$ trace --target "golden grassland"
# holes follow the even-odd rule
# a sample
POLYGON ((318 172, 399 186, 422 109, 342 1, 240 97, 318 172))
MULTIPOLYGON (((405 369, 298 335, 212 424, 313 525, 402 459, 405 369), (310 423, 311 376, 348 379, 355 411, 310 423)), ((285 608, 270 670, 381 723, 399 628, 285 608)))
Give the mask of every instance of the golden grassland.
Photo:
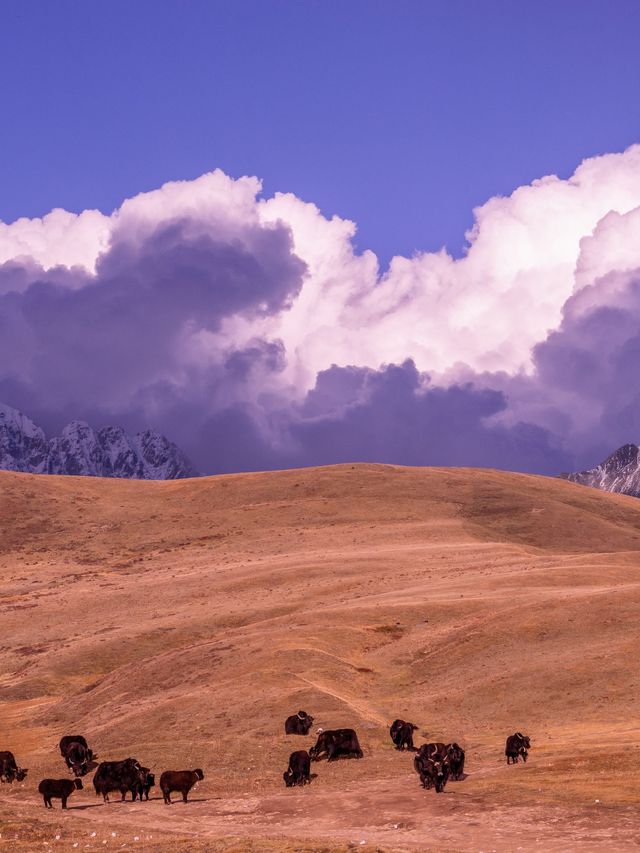
POLYGON ((140 482, 0 473, 0 701, 2 749, 11 749, 30 773, 24 783, 0 786, 0 849, 120 849, 217 851, 470 850, 631 850, 640 845, 640 726, 638 711, 640 680, 640 502, 553 479, 473 469, 416 469, 378 465, 347 465, 294 471, 223 476, 176 482, 140 482), (62 733, 84 733, 102 760, 134 756, 153 769, 204 767, 205 779, 193 790, 193 803, 165 807, 156 788, 149 803, 101 804, 87 778, 66 812, 45 812, 36 790, 40 777, 67 775, 56 745, 62 733), (356 727, 365 759, 312 765, 317 778, 305 789, 286 789, 281 779, 291 750, 310 747, 314 738, 284 737, 283 719, 302 707, 315 716, 317 725, 356 727), (468 776, 439 795, 420 789, 410 755, 393 750, 387 727, 396 716, 419 724, 418 740, 456 740, 466 749, 468 776), (520 729, 532 737, 530 762, 507 768, 503 752, 506 735, 520 729))

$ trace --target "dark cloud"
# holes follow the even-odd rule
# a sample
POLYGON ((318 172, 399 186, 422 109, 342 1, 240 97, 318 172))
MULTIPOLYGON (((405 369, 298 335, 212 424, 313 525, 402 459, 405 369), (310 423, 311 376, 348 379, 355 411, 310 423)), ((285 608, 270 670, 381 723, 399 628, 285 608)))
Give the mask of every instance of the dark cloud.
MULTIPOLYGON (((543 396, 569 419, 565 441, 575 449, 578 467, 590 467, 620 445, 640 439, 640 274, 636 272, 609 278, 581 291, 566 302, 561 326, 534 348, 535 378, 535 394, 543 396)), ((551 426, 549 417, 540 416, 540 420, 551 426)))
POLYGON ((354 461, 390 462, 411 465, 473 466, 493 467, 522 471, 556 472, 567 460, 548 431, 531 424, 519 423, 509 427, 493 424, 491 418, 506 409, 507 401, 502 392, 468 383, 443 388, 430 386, 427 375, 419 373, 412 360, 400 365, 390 365, 378 370, 333 367, 319 374, 316 383, 300 410, 299 418, 291 424, 291 432, 297 444, 300 462, 306 464, 354 461))
MULTIPOLYGON (((169 432, 186 413, 197 419, 191 425, 193 432, 225 403, 225 390, 233 401, 242 395, 238 387, 256 378, 256 371, 278 372, 284 363, 281 344, 257 339, 248 348, 208 353, 202 363, 181 363, 186 337, 201 332, 216 332, 225 318, 266 316, 285 310, 301 286, 306 266, 292 253, 290 232, 284 227, 244 227, 223 240, 202 231, 197 222, 182 220, 164 224, 140 242, 119 237, 98 261, 95 275, 76 269, 58 268, 46 271, 30 262, 0 265, 0 399, 29 413, 50 428, 67 418, 114 421, 138 428, 153 424, 169 432)), ((180 421, 179 433, 184 434, 186 424, 180 421)))

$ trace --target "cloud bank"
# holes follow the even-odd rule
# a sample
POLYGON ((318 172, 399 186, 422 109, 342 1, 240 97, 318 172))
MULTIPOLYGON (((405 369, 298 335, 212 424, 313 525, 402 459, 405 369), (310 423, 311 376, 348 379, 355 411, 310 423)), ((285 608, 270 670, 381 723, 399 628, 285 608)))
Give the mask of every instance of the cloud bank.
POLYGON ((635 380, 640 362, 640 145, 626 151, 585 160, 566 181, 550 175, 476 208, 465 255, 457 260, 444 251, 395 258, 383 274, 373 253, 354 251, 355 226, 287 193, 264 199, 257 178, 232 179, 219 171, 127 199, 115 213, 53 211, 45 217, 0 225, 0 401, 21 409, 52 431, 76 417, 98 426, 115 421, 130 430, 157 427, 183 447, 203 472, 230 471, 359 460, 446 465, 477 465, 548 473, 592 464, 618 444, 639 439, 640 397, 635 380))

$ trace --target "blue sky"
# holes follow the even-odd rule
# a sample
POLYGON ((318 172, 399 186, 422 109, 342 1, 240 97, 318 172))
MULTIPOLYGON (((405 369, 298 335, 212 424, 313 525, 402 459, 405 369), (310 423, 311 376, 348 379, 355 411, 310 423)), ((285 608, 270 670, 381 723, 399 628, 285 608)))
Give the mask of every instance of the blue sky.
POLYGON ((550 172, 567 177, 584 157, 622 149, 638 139, 640 127, 640 4, 635 0, 576 0, 521 2, 326 0, 196 1, 0 0, 0 220, 42 215, 55 206, 77 211, 94 206, 108 213, 127 197, 172 179, 189 179, 219 166, 232 176, 255 174, 263 180, 265 192, 287 191, 358 223, 358 248, 373 248, 385 264, 391 255, 446 247, 458 255, 475 205, 550 172))

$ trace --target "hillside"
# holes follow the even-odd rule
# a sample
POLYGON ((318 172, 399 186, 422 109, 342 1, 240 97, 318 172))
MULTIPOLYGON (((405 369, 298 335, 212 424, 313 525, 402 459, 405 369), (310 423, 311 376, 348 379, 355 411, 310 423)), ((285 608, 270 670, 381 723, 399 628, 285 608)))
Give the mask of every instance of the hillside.
POLYGON ((471 469, 414 469, 377 465, 348 466, 155 482, 0 473, 0 690, 3 742, 30 771, 25 784, 0 787, 1 844, 27 851, 61 834, 57 849, 109 849, 144 842, 144 850, 346 850, 352 841, 362 850, 568 850, 635 849, 640 842, 637 699, 640 682, 640 504, 636 499, 589 490, 562 480, 471 469), (98 803, 90 786, 73 796, 69 813, 46 813, 35 791, 42 775, 66 775, 56 746, 62 733, 83 732, 103 760, 133 755, 158 772, 168 767, 204 767, 205 775, 189 805, 98 803), (312 765, 319 777, 305 789, 285 789, 281 779, 290 751, 311 746, 313 738, 284 738, 283 719, 300 708, 310 711, 322 727, 353 725, 361 736, 365 759, 312 765), (386 729, 396 715, 418 723, 421 740, 456 739, 467 751, 467 777, 440 796, 420 789, 410 755, 394 752, 386 729), (507 768, 503 753, 505 736, 519 729, 532 736, 530 763, 507 768))

